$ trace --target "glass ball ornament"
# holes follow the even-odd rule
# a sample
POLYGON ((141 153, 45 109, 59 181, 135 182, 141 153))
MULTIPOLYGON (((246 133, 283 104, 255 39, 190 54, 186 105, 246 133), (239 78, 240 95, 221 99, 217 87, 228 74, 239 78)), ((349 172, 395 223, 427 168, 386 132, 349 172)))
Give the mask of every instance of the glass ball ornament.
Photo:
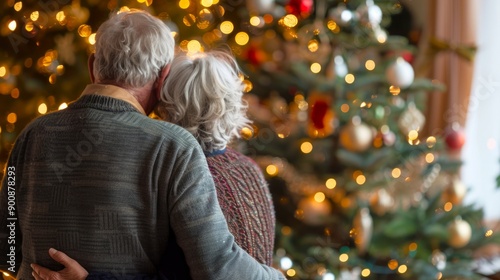
POLYGON ((346 149, 353 152, 363 152, 372 146, 374 135, 373 131, 369 125, 362 123, 359 117, 355 117, 347 124, 341 128, 339 138, 340 144, 346 149))
POLYGON ((386 71, 386 77, 388 81, 391 85, 396 86, 403 89, 409 87, 413 83, 414 79, 414 70, 412 66, 401 57, 399 57, 396 61, 389 66, 386 71))
POLYGON ((448 235, 449 233, 448 242, 449 245, 455 248, 462 248, 468 244, 471 238, 472 233, 472 229, 470 225, 467 221, 463 220, 459 217, 452 221, 448 226, 448 235))

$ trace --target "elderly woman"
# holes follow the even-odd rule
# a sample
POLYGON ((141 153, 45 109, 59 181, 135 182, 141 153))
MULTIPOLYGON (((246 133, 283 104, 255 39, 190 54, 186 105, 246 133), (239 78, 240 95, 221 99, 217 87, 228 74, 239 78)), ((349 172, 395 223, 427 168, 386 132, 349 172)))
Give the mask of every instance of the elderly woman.
MULTIPOLYGON (((205 153, 210 171, 213 176, 217 191, 218 200, 231 232, 234 236, 237 244, 260 262, 271 265, 274 240, 275 217, 270 192, 261 171, 254 161, 248 157, 228 147, 228 143, 234 138, 240 136, 241 129, 250 123, 245 114, 246 107, 242 100, 244 86, 240 78, 240 72, 236 62, 230 54, 218 50, 194 55, 179 55, 173 61, 170 74, 163 88, 158 114, 167 121, 180 125, 194 135, 205 153)), ((171 256, 172 250, 168 250, 171 261, 166 263, 173 264, 177 258, 171 256)), ((166 271, 178 270, 180 265, 166 268, 166 271)))

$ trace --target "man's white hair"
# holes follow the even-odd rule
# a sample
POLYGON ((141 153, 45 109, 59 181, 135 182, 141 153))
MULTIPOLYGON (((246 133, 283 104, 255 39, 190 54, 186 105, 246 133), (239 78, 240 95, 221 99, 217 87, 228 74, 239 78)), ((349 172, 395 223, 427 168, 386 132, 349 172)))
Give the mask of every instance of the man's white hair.
POLYGON ((211 51, 193 56, 179 54, 172 63, 170 73, 163 87, 159 109, 160 115, 168 121, 182 126, 195 136, 204 151, 209 152, 224 149, 233 137, 240 137, 241 128, 248 126, 250 122, 246 115, 247 104, 242 100, 244 85, 239 76, 240 71, 236 61, 230 54, 222 51, 211 51))
POLYGON ((137 10, 132 11, 121 12, 114 15, 100 26, 96 34, 96 46, 94 66, 94 75, 97 81, 113 84, 128 88, 139 88, 154 80, 159 76, 161 69, 173 60, 175 43, 169 29, 166 24, 159 19, 143 11, 137 10))

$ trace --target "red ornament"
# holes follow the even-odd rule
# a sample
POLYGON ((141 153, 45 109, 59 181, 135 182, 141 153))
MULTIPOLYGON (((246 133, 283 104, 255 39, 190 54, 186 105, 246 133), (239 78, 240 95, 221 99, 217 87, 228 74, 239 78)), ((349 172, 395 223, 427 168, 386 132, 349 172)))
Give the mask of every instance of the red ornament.
POLYGON ((313 126, 317 129, 324 129, 325 127, 324 120, 327 112, 329 108, 329 104, 326 102, 322 100, 318 100, 312 105, 311 109, 311 113, 310 115, 313 126))
POLYGON ((248 61, 253 65, 258 66, 262 63, 263 59, 263 56, 260 50, 254 46, 250 46, 246 51, 245 56, 248 61))
POLYGON ((290 0, 286 6, 286 11, 297 16, 307 17, 312 11, 314 3, 314 1, 312 0, 290 0))
POLYGON ((454 125, 452 128, 448 129, 445 135, 445 142, 448 148, 453 151, 457 151, 461 149, 465 143, 465 133, 463 129, 461 127, 454 125))

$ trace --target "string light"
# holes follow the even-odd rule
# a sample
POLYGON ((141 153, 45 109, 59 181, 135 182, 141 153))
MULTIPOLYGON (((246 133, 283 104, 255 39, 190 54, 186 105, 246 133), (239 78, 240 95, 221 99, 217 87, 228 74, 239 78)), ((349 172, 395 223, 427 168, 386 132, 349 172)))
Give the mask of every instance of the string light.
POLYGON ((278 173, 278 169, 276 165, 271 164, 266 167, 266 173, 271 176, 276 176, 278 173))
POLYGON ((326 182, 325 184, 328 189, 334 189, 336 187, 337 183, 335 179, 333 178, 329 178, 326 182))
POLYGON ((291 14, 287 14, 283 19, 283 24, 287 27, 291 28, 295 27, 298 23, 298 19, 295 15, 291 14))
POLYGON ((62 110, 67 108, 68 107, 67 103, 62 103, 58 108, 58 110, 62 110))
POLYGON ((342 262, 347 262, 349 258, 348 254, 344 253, 339 256, 339 261, 342 262))
POLYGON ((14 5, 14 10, 18 12, 22 9, 23 5, 23 4, 20 0, 18 3, 17 1, 14 5))
POLYGON ((365 63, 365 68, 370 71, 374 70, 376 66, 375 62, 372 60, 367 60, 365 63))
POLYGON ((317 192, 314 196, 314 200, 319 203, 323 202, 325 199, 325 194, 322 192, 317 192))
POLYGON ((185 9, 189 8, 190 4, 190 1, 188 0, 180 0, 179 2, 179 6, 181 9, 185 9))
POLYGON ((302 143, 300 147, 301 151, 305 154, 306 154, 310 153, 313 149, 313 145, 310 142, 306 141, 302 143))
POLYGON ((234 26, 232 22, 228 21, 225 21, 221 23, 219 29, 220 27, 220 31, 224 34, 229 34, 234 31, 234 26))
POLYGON ((402 173, 401 171, 402 170, 398 168, 394 168, 391 173, 392 177, 396 179, 400 177, 402 173))
POLYGON ((256 27, 261 25, 261 23, 262 21, 260 17, 256 16, 252 16, 249 21, 251 25, 256 27))
POLYGON ((320 72, 321 70, 321 65, 319 63, 315 62, 316 63, 312 63, 310 67, 311 72, 316 74, 320 72))
POLYGON ((235 41, 237 44, 242 46, 247 44, 249 41, 249 35, 245 32, 242 31, 242 32, 237 33, 235 37, 235 41))
POLYGON ((14 31, 16 30, 17 26, 17 22, 14 20, 13 20, 9 22, 7 26, 8 26, 9 30, 14 31))
POLYGON ((349 75, 348 73, 345 77, 345 81, 347 84, 351 84, 354 83, 355 79, 355 76, 354 75, 349 73, 349 75))
POLYGON ((39 105, 38 108, 38 112, 43 115, 44 114, 46 114, 48 109, 46 104, 44 103, 43 103, 39 105))
POLYGON ((401 275, 402 274, 406 273, 407 269, 407 266, 403 264, 404 265, 400 265, 398 269, 398 271, 401 275))
POLYGON ((13 112, 11 114, 10 112, 7 116, 7 122, 11 124, 13 124, 17 122, 17 114, 13 112))

